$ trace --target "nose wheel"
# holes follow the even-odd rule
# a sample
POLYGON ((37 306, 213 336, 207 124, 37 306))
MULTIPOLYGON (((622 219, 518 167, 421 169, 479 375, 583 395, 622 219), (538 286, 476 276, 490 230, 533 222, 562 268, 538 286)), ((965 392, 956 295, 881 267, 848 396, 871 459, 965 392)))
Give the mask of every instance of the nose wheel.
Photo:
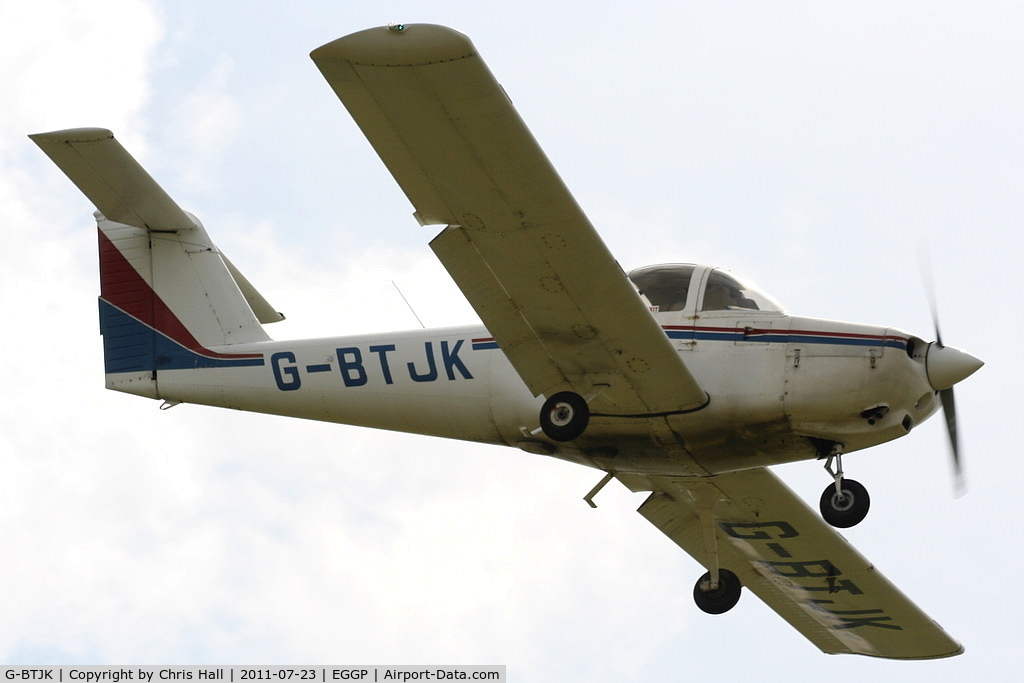
POLYGON ((857 481, 844 478, 840 452, 834 452, 828 456, 825 468, 835 481, 824 490, 820 499, 820 512, 827 523, 838 528, 847 528, 857 525, 866 517, 870 506, 870 498, 866 488, 857 481), (837 465, 836 470, 832 469, 833 460, 837 465))
POLYGON ((861 522, 867 515, 870 504, 870 499, 866 488, 857 481, 848 479, 842 479, 839 485, 831 484, 824 490, 820 500, 820 512, 827 523, 838 528, 849 528, 861 522))

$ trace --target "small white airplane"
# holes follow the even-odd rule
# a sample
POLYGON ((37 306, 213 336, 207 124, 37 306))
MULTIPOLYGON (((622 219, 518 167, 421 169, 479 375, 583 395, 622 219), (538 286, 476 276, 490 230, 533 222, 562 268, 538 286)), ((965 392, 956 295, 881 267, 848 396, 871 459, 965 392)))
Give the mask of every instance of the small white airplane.
POLYGON ((419 224, 445 226, 430 244, 485 325, 294 341, 272 341, 263 326, 283 318, 216 247, 199 220, 179 207, 105 129, 73 129, 30 136, 98 208, 101 291, 99 302, 107 388, 164 401, 165 406, 188 402, 503 445, 588 466, 606 473, 586 502, 614 477, 634 492, 652 492, 638 511, 707 569, 692 591, 698 607, 715 615, 731 609, 745 585, 823 651, 908 659, 941 658, 964 650, 829 526, 850 527, 864 518, 870 501, 864 487, 843 476, 843 455, 904 436, 943 406, 959 471, 952 387, 983 365, 964 352, 895 328, 794 316, 751 283, 721 269, 700 265, 659 265, 623 272, 546 158, 470 41, 457 31, 434 25, 392 25, 354 33, 318 48, 310 55, 413 204, 419 224), (832 477, 819 502, 824 521, 766 468, 773 464, 820 459, 832 477))

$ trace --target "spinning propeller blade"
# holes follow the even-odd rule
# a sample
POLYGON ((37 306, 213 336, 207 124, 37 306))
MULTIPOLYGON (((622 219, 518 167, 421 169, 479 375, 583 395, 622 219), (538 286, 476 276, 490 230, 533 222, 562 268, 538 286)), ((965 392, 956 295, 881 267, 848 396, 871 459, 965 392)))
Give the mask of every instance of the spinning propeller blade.
POLYGON ((929 346, 926 357, 926 366, 929 383, 938 392, 945 419, 951 454, 954 477, 955 495, 960 496, 966 491, 966 484, 961 460, 954 391, 953 386, 978 370, 985 363, 964 351, 943 345, 940 329, 936 293, 929 260, 926 255, 922 255, 921 262, 935 333, 935 341, 929 346))
POLYGON ((957 427, 955 400, 953 389, 940 390, 939 394, 947 428, 951 450, 954 479, 955 494, 958 498, 966 492, 966 484, 960 459, 960 451, 957 427))

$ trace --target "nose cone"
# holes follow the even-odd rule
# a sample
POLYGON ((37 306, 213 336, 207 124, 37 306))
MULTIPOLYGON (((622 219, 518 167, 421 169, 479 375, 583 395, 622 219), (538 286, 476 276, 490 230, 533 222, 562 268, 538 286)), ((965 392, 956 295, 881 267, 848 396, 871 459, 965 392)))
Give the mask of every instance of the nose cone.
POLYGON ((983 366, 984 362, 964 351, 935 342, 929 345, 926 357, 926 369, 929 382, 934 389, 938 391, 946 390, 971 375, 983 366))

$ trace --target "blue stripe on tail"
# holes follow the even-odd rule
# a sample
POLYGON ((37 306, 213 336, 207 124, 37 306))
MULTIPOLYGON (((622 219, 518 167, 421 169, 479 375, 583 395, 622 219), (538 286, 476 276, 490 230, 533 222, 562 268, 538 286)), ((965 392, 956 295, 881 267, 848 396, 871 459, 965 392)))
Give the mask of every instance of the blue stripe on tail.
POLYGON ((99 302, 100 329, 103 336, 105 373, 149 372, 160 370, 264 366, 265 360, 245 353, 245 357, 213 357, 188 349, 101 298, 99 302))

